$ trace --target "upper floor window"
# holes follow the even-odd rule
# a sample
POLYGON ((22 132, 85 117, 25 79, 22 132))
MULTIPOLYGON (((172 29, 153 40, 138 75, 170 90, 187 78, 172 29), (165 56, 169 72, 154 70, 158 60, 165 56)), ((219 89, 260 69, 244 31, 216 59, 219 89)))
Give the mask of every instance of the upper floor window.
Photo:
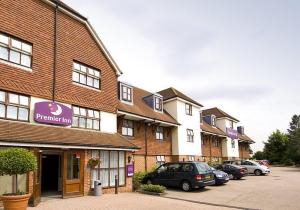
POLYGON ((230 122, 230 128, 233 129, 234 127, 232 119, 230 122))
POLYGON ((2 33, 0 33, 0 59, 13 63, 30 68, 31 68, 32 64, 32 44, 22 41, 18 39, 2 33))
POLYGON ((187 115, 192 115, 192 105, 190 104, 185 104, 185 110, 187 115))
POLYGON ((232 138, 231 143, 231 147, 234 148, 235 148, 235 142, 232 138))
POLYGON ((134 121, 125 119, 123 120, 122 129, 122 135, 127 136, 132 136, 134 135, 134 131, 133 122, 134 121))
POLYGON ((100 130, 100 112, 96 110, 89 109, 75 106, 73 106, 73 120, 72 127, 84 128, 87 129, 100 130))
POLYGON ((163 131, 163 127, 158 126, 156 129, 156 139, 159 140, 163 140, 164 138, 163 131))
POLYGON ((160 111, 162 111, 162 98, 155 96, 154 97, 154 106, 155 110, 160 111))
POLYGON ((132 87, 122 84, 121 85, 121 100, 124 101, 128 102, 132 102, 132 87))
POLYGON ((156 165, 158 166, 162 165, 166 162, 165 157, 166 156, 159 155, 161 156, 156 156, 156 165))
POLYGON ((216 118, 213 114, 211 117, 211 120, 212 126, 216 126, 216 118))
POLYGON ((218 139, 215 139, 213 142, 214 147, 219 147, 220 145, 220 143, 218 139))
POLYGON ((14 93, 9 93, 2 91, 0 91, 0 118, 15 120, 22 121, 29 121, 29 114, 30 106, 29 97, 27 96, 21 95, 14 93))
POLYGON ((101 85, 101 78, 100 71, 77 62, 73 62, 73 81, 77 83, 79 83, 83 85, 97 89, 100 89, 101 85))
POLYGON ((187 129, 187 141, 190 142, 194 142, 194 133, 192 129, 187 129))

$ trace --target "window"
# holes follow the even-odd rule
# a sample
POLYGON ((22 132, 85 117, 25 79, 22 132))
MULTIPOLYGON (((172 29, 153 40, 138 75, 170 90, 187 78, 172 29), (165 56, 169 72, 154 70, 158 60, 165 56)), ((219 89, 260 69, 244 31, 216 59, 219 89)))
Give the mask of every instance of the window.
POLYGON ((156 165, 159 166, 160 166, 166 162, 165 157, 166 156, 156 156, 156 165))
POLYGON ((18 39, 2 33, 0 33, 0 59, 23 66, 30 68, 31 68, 32 64, 32 44, 22 41, 18 39))
POLYGON ((21 121, 29 121, 29 114, 30 106, 29 97, 27 96, 21 95, 14 93, 10 93, 2 91, 0 91, 0 118, 16 120, 21 121))
POLYGON ((127 136, 134 136, 134 131, 133 122, 132 120, 128 120, 124 119, 123 121, 122 128, 122 135, 127 136))
POLYGON ((160 111, 162 111, 162 98, 155 96, 154 97, 154 106, 155 110, 160 111))
POLYGON ((211 117, 211 120, 212 126, 216 126, 216 118, 213 114, 211 117))
POLYGON ((233 123, 233 121, 230 121, 230 128, 233 129, 234 128, 233 123))
POLYGON ((187 129, 187 141, 190 142, 194 142, 194 134, 193 130, 189 129, 187 129))
POLYGON ((73 62, 73 81, 77 83, 83 84, 83 85, 97 89, 100 89, 101 85, 101 79, 100 81, 101 74, 100 76, 100 71, 77 62, 73 62))
POLYGON ((121 86, 121 100, 123 101, 132 102, 132 87, 127 86, 123 84, 121 86))
POLYGON ((76 154, 68 154, 67 157, 67 179, 70 180, 75 179, 79 179, 80 165, 80 156, 79 156, 76 154))
POLYGON ((119 186, 124 186, 125 184, 125 152, 123 151, 111 151, 97 150, 93 150, 92 153, 92 157, 95 158, 100 158, 100 165, 91 170, 91 188, 94 188, 94 180, 100 180, 100 183, 101 181, 103 187, 114 187, 115 185, 115 176, 117 175, 119 183, 118 182, 119 186))
POLYGON ((194 166, 191 164, 183 164, 182 167, 182 171, 185 172, 190 172, 194 170, 194 166))
POLYGON ((192 105, 190 104, 185 104, 185 108, 187 116, 188 115, 192 115, 192 105))
POLYGON ((231 143, 232 148, 235 148, 235 142, 232 138, 231 143))
POLYGON ((159 140, 163 140, 164 139, 163 128, 163 127, 158 126, 156 129, 156 139, 159 140))
POLYGON ((73 120, 72 127, 82 128, 87 129, 100 130, 100 112, 96 110, 88 109, 80 107, 74 106, 73 107, 73 120))
POLYGON ((200 122, 202 125, 203 121, 202 112, 199 113, 200 117, 200 122))
POLYGON ((220 143, 218 139, 214 139, 216 140, 213 140, 213 143, 214 147, 219 147, 220 145, 220 143))
POLYGON ((188 156, 188 161, 195 161, 195 156, 188 156))

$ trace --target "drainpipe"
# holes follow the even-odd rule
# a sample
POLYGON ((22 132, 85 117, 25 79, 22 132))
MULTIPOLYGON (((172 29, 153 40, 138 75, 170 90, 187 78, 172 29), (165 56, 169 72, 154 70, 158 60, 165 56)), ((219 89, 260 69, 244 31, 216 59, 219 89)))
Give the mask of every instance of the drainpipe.
POLYGON ((209 139, 210 153, 210 164, 212 161, 212 153, 211 142, 213 138, 213 137, 211 134, 209 139))
POLYGON ((56 80, 56 76, 57 60, 57 33, 58 29, 57 25, 58 21, 58 4, 56 3, 55 11, 54 22, 54 52, 53 69, 53 76, 52 93, 52 101, 55 101, 55 92, 56 80))
POLYGON ((147 131, 148 123, 145 122, 144 136, 145 146, 145 170, 147 173, 147 161, 148 151, 147 136, 147 131))

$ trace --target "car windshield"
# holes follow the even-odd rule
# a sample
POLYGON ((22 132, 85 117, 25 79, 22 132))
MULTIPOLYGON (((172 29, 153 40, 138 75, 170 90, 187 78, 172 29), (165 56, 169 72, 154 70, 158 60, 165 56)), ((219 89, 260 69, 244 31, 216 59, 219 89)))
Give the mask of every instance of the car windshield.
POLYGON ((213 170, 205 163, 196 163, 196 167, 197 167, 199 173, 202 172, 203 173, 210 172, 213 170))

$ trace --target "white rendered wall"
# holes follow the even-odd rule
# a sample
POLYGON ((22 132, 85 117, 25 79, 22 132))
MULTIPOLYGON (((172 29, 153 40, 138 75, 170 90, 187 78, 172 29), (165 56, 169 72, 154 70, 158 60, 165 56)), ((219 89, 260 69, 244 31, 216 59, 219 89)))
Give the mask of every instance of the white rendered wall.
POLYGON ((103 132, 116 133, 117 131, 117 115, 112 113, 102 112, 101 110, 100 118, 101 116, 100 129, 103 132))
POLYGON ((201 142, 200 116, 199 111, 200 113, 200 108, 196 107, 197 106, 192 106, 192 116, 185 114, 185 102, 177 99, 171 101, 164 104, 164 109, 172 115, 180 124, 177 129, 174 129, 172 135, 172 151, 173 155, 183 155, 200 156, 202 155, 201 142), (194 142, 187 142, 187 129, 192 129, 194 133, 194 142))

